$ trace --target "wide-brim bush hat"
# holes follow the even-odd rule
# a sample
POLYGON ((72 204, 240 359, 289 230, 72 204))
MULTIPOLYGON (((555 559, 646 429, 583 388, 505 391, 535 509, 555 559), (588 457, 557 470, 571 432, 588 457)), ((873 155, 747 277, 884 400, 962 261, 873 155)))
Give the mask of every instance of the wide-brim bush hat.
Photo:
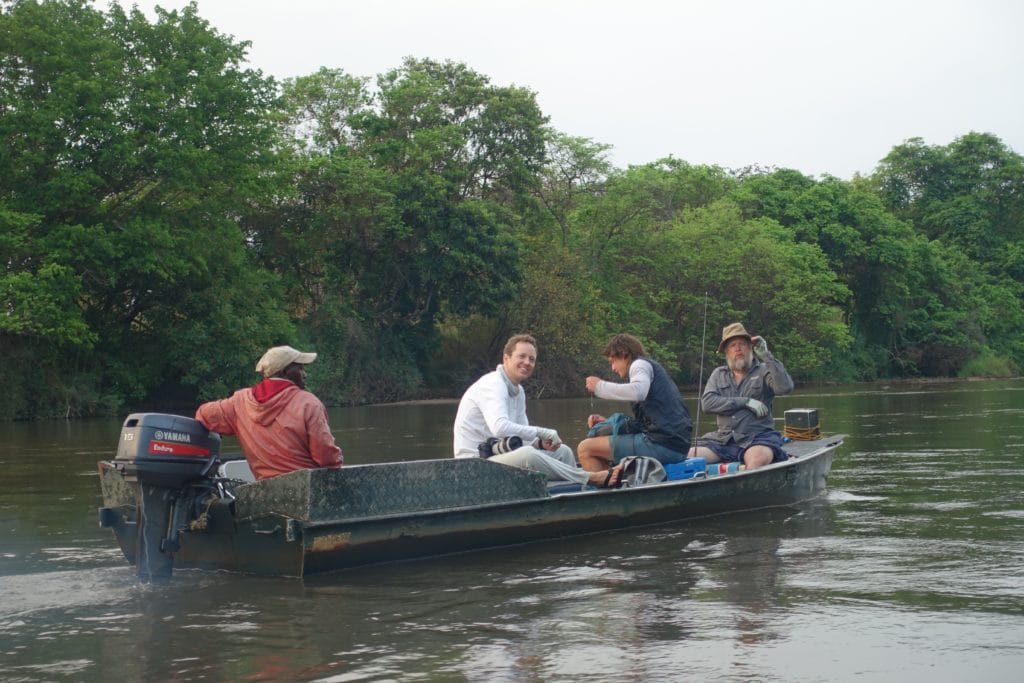
POLYGON ((728 325, 723 328, 722 335, 722 339, 718 348, 718 352, 722 353, 730 340, 739 337, 745 338, 747 341, 752 343, 752 337, 745 329, 742 323, 737 322, 728 325))

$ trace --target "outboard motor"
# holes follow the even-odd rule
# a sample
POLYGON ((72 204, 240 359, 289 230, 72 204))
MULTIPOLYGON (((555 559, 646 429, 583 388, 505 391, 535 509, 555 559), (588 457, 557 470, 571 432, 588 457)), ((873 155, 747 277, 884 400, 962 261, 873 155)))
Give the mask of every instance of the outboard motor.
POLYGON ((199 421, 182 416, 156 413, 136 413, 128 416, 123 425, 114 465, 126 481, 136 484, 138 517, 137 526, 136 565, 139 578, 144 581, 167 581, 172 574, 174 553, 179 549, 179 534, 188 524, 197 498, 211 493, 210 486, 198 486, 216 469, 220 448, 220 436, 207 430, 199 421))

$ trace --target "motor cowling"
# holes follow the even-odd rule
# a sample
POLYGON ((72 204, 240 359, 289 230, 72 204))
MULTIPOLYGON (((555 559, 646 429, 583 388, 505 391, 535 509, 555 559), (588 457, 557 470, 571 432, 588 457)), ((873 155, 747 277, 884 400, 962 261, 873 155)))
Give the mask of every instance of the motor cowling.
POLYGON ((135 483, 137 495, 137 520, 136 564, 138 577, 146 582, 170 580, 173 569, 174 554, 179 548, 179 535, 188 528, 195 514, 197 502, 212 495, 211 475, 217 466, 221 440, 219 435, 208 430, 197 420, 181 416, 157 413, 137 413, 128 416, 123 425, 116 455, 113 463, 126 482, 135 483))
POLYGON ((136 413, 128 416, 123 425, 114 464, 128 482, 171 489, 179 489, 194 481, 205 477, 213 468, 220 452, 221 435, 209 431, 197 420, 182 416, 158 413, 136 413))

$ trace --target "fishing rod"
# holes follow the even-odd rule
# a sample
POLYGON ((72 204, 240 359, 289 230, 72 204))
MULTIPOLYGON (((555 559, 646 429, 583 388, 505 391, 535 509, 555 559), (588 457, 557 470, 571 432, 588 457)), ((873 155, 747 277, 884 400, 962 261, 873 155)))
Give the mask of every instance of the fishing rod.
POLYGON ((703 382, 703 376, 704 356, 706 336, 708 296, 708 292, 705 291, 704 301, 703 322, 702 338, 700 360, 700 372, 698 385, 697 398, 696 418, 694 422, 694 431, 693 433, 694 439, 699 432, 699 424, 701 405, 701 389, 703 382))

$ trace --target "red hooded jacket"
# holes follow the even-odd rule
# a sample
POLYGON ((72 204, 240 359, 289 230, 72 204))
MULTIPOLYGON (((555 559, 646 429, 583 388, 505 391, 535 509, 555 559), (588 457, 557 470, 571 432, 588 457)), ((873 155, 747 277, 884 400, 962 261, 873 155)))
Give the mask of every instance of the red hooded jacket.
POLYGON ((222 434, 236 436, 256 478, 262 479, 301 469, 314 468, 339 468, 343 463, 343 456, 329 428, 326 409, 317 397, 284 378, 269 378, 254 387, 238 390, 229 398, 202 404, 194 415, 207 429, 222 434))

